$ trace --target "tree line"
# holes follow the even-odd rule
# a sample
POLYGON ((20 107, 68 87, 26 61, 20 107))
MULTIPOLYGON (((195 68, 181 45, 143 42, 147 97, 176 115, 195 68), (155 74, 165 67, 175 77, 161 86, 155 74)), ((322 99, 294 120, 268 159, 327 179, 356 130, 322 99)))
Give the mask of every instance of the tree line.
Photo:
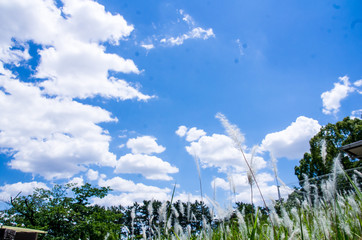
MULTIPOLYGON (((38 237, 41 239, 72 240, 87 239, 94 240, 105 239, 109 240, 120 239, 127 237, 138 238, 151 238, 155 236, 159 237, 164 235, 173 228, 178 227, 185 231, 189 231, 190 235, 196 235, 206 224, 216 228, 220 221, 216 219, 212 209, 203 202, 199 201, 192 202, 183 202, 179 201, 172 203, 170 201, 162 202, 155 200, 146 200, 141 203, 136 202, 130 206, 117 206, 107 207, 90 204, 90 200, 95 197, 104 198, 109 192, 111 188, 103 187, 95 187, 87 183, 81 186, 77 186, 70 184, 64 185, 55 185, 52 189, 48 190, 40 188, 36 189, 31 195, 25 196, 16 196, 9 201, 10 209, 1 211, 0 222, 3 225, 17 225, 35 229, 48 231, 48 234, 38 237)), ((241 203, 236 203, 236 208, 250 216, 249 221, 251 221, 253 215, 256 211, 255 206, 239 202, 241 203)), ((259 208, 262 215, 267 215, 267 209, 259 208)))

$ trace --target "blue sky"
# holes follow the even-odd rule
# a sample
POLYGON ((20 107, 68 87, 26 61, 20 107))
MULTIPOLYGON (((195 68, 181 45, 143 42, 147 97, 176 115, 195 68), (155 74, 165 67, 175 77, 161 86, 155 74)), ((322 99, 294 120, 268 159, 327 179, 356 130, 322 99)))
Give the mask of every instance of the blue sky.
MULTIPOLYGON (((54 183, 87 182, 101 186, 110 186, 114 191, 104 199, 95 199, 94 203, 106 205, 125 205, 145 199, 169 200, 176 181, 176 199, 186 200, 200 199, 199 176, 195 159, 199 163, 204 194, 212 199, 215 191, 217 201, 223 204, 233 200, 250 202, 247 170, 240 153, 215 114, 222 113, 233 124, 237 125, 241 132, 238 140, 250 161, 253 154, 253 166, 262 190, 268 199, 276 199, 277 195, 271 154, 277 164, 283 197, 298 183, 293 170, 308 148, 308 141, 324 124, 337 122, 347 116, 361 117, 362 74, 361 70, 362 50, 362 3, 358 1, 339 2, 335 1, 158 1, 24 0, 0 0, 0 7, 0 151, 0 199, 7 200, 18 193, 29 194, 33 187, 51 188, 54 183)), ((260 201, 259 195, 254 201, 260 201)))

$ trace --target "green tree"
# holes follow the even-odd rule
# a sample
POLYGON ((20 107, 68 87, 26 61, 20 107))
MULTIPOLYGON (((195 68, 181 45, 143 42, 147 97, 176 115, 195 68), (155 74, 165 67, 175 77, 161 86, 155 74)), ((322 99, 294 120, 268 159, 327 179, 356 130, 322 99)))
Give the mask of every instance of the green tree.
POLYGON ((335 124, 330 123, 323 127, 321 129, 310 141, 310 153, 305 153, 303 159, 300 160, 299 165, 295 167, 295 173, 302 186, 306 176, 310 179, 311 183, 320 184, 322 180, 327 178, 328 174, 332 172, 335 158, 340 154, 341 158, 340 159, 343 168, 347 170, 362 166, 362 161, 360 160, 351 158, 346 154, 340 151, 340 147, 357 141, 362 140, 362 120, 357 118, 353 119, 347 117, 335 124), (325 156, 323 153, 323 144, 325 148, 325 156))
POLYGON ((71 240, 86 239, 120 239, 121 227, 119 220, 123 215, 108 208, 95 205, 90 205, 90 199, 95 197, 104 198, 111 189, 105 187, 97 188, 87 184, 80 187, 76 187, 68 184, 64 186, 60 185, 55 185, 51 190, 43 189, 35 189, 33 195, 13 197, 9 203, 10 209, 3 211, 3 216, 0 222, 7 225, 15 225, 49 231, 46 236, 41 236, 42 239, 67 239, 71 240))

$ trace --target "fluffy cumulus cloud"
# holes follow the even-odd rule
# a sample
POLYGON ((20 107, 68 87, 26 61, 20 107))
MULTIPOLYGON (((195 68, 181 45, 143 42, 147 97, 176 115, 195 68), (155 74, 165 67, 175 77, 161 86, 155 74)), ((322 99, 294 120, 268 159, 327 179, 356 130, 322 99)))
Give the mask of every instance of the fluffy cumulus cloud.
POLYGON ((124 80, 109 76, 109 71, 136 74, 140 72, 133 61, 107 51, 105 42, 115 45, 129 36, 134 29, 121 15, 108 13, 101 4, 91 0, 62 0, 62 8, 56 6, 53 0, 5 0, 0 2, 0 31, 0 106, 2 110, 0 122, 0 146, 3 152, 12 156, 9 167, 25 172, 41 175, 47 179, 62 178, 69 178, 93 164, 116 167, 116 156, 109 151, 110 135, 97 124, 117 121, 109 112, 101 108, 79 103, 73 99, 101 96, 106 98, 147 100, 153 97, 144 94, 124 80), (29 59, 39 57, 36 66, 30 66, 33 72, 32 79, 18 79, 9 66, 27 67, 29 59), (37 55, 29 55, 29 46, 37 49, 37 55))
MULTIPOLYGON (((297 131, 298 137, 289 135, 297 129, 314 133, 319 130, 320 126, 317 121, 303 117, 298 118, 295 124, 294 123, 284 131, 267 136, 261 147, 254 147, 251 149, 245 146, 245 138, 236 125, 231 124, 223 114, 219 113, 216 116, 221 122, 229 136, 218 134, 213 134, 210 136, 204 136, 186 146, 186 150, 190 155, 198 158, 203 168, 213 167, 227 176, 226 178, 216 177, 211 183, 211 187, 217 189, 217 188, 234 193, 232 197, 235 201, 250 202, 250 188, 248 174, 250 171, 245 162, 241 149, 243 150, 245 157, 249 164, 264 195, 264 198, 273 199, 278 199, 278 193, 274 178, 270 171, 272 169, 267 169, 267 162, 258 154, 266 150, 267 143, 272 143, 277 139, 291 140, 290 144, 292 143, 298 145, 305 136, 297 131)), ((282 197, 286 197, 293 190, 286 186, 282 186, 280 190, 282 197)), ((254 186, 254 203, 261 205, 262 203, 260 196, 254 186)), ((187 130, 181 126, 178 130, 179 135, 186 136, 187 130)), ((274 149, 268 148, 269 152, 274 149)), ((307 143, 310 138, 308 134, 307 143)), ((270 144, 271 147, 276 147, 272 144, 270 144)))
MULTIPOLYGON (((187 152, 191 155, 199 158, 203 168, 209 167, 213 167, 218 168, 219 171, 223 172, 236 171, 241 172, 245 172, 247 169, 245 162, 240 151, 236 149, 233 140, 229 137, 224 135, 218 134, 214 134, 211 136, 204 136, 200 138, 197 142, 193 142, 188 146, 186 148, 187 152)), ((257 170, 266 167, 266 163, 264 159, 260 157, 254 157, 254 168, 257 170)), ((252 154, 247 151, 245 155, 248 160, 252 159, 251 158, 252 154)))
MULTIPOLYGON (((251 202, 251 191, 249 182, 246 174, 230 174, 227 179, 219 178, 215 178, 211 183, 212 187, 220 188, 227 191, 231 191, 234 195, 235 190, 235 196, 230 197, 234 200, 249 203, 251 202)), ((265 200, 270 203, 270 200, 274 200, 278 199, 278 189, 275 183, 275 179, 271 174, 264 172, 256 174, 256 178, 261 191, 265 200)), ((253 184, 253 203, 259 205, 263 205, 261 197, 257 188, 255 184, 253 184)), ((286 186, 280 186, 280 193, 282 198, 285 198, 294 190, 286 186)))
POLYGON ((71 184, 77 186, 82 186, 84 185, 84 181, 83 177, 76 177, 72 178, 69 182, 68 180, 68 184, 71 184))
POLYGON ((131 149, 133 154, 147 154, 158 153, 162 153, 166 148, 161 145, 158 145, 156 141, 157 139, 151 136, 144 136, 140 137, 134 138, 129 139, 127 143, 127 147, 131 149))
POLYGON ((29 83, 21 82, 15 79, 10 79, 5 76, 0 76, 0 83, 4 90, 0 92, 0 107, 2 110, 2 116, 0 119, 0 144, 3 150, 12 154, 13 158, 9 164, 12 168, 27 172, 41 175, 48 179, 55 178, 68 178, 82 170, 89 164, 99 164, 109 166, 115 166, 116 156, 109 152, 109 144, 110 138, 97 123, 104 122, 116 121, 116 119, 112 118, 110 113, 100 108, 82 104, 71 100, 58 98, 47 98, 43 97, 41 90, 29 83))
MULTIPOLYGON (((119 177, 115 177, 107 180, 103 179, 99 180, 98 184, 105 187, 108 186, 113 190, 111 194, 108 194, 105 198, 99 199, 100 198, 93 199, 93 204, 98 204, 104 206, 117 206, 121 204, 123 206, 131 206, 135 202, 144 202, 142 201, 147 200, 170 201, 172 192, 170 188, 161 188, 140 183, 134 183, 133 181, 127 180, 119 177)), ((200 196, 196 196, 185 192, 179 192, 174 197, 174 202, 179 200, 185 202, 189 201, 193 202, 197 200, 200 201, 200 196)))
POLYGON ((177 173, 180 170, 176 167, 172 166, 167 162, 162 160, 162 159, 155 156, 151 156, 143 154, 127 154, 119 158, 116 166, 115 173, 128 173, 141 174, 148 179, 155 180, 172 180, 172 177, 167 174, 177 173))
POLYGON ((91 169, 89 169, 87 173, 87 179, 91 181, 94 181, 98 179, 99 177, 99 172, 91 169))
POLYGON ((94 204, 99 204, 105 206, 116 206, 121 205, 125 206, 132 205, 135 201, 140 202, 144 200, 149 200, 156 199, 162 201, 170 200, 169 195, 171 191, 169 188, 159 188, 154 186, 150 186, 140 183, 134 183, 133 181, 127 180, 119 177, 115 177, 107 180, 101 179, 99 180, 98 184, 105 187, 108 186, 115 192, 122 192, 117 195, 117 193, 108 194, 105 198, 99 199, 94 199, 94 204))
POLYGON ((92 97, 96 95, 100 95, 107 98, 114 97, 123 100, 135 98, 141 100, 146 100, 152 97, 143 94, 123 80, 112 77, 108 77, 108 71, 113 70, 113 71, 129 73, 138 71, 132 60, 126 60, 114 54, 104 53, 104 48, 95 44, 86 44, 82 42, 74 42, 68 41, 66 45, 55 48, 51 47, 44 50, 40 51, 41 60, 40 64, 37 68, 37 72, 36 77, 49 79, 39 85, 44 88, 47 94, 74 98, 83 98, 92 97))
POLYGON ((311 137, 318 133, 321 127, 317 120, 316 120, 302 116, 300 116, 289 126, 285 129, 281 131, 268 134, 266 136, 263 140, 261 146, 261 150, 268 151, 278 158, 283 157, 290 159, 298 159, 303 157, 303 154, 309 150, 309 141, 311 137))
POLYGON ((175 132, 178 136, 183 137, 186 135, 187 131, 187 127, 182 125, 183 126, 179 126, 179 128, 175 131, 177 132, 175 132))
POLYGON ((49 189, 45 183, 33 181, 34 182, 27 182, 25 183, 19 182, 12 184, 4 184, 6 185, 0 187, 0 200, 5 202, 10 201, 10 198, 18 195, 25 195, 25 196, 33 193, 34 189, 38 188, 49 189))
POLYGON ((185 126, 179 126, 178 130, 175 132, 178 136, 182 137, 186 137, 186 141, 191 142, 196 141, 201 138, 201 137, 206 135, 206 133, 205 131, 201 129, 197 129, 196 127, 193 127, 189 129, 185 126))
POLYGON ((125 21, 123 17, 118 14, 114 15, 108 12, 106 12, 104 6, 101 5, 94 1, 88 1, 84 0, 80 1, 68 0, 62 0, 64 6, 62 10, 65 15, 71 16, 68 20, 68 25, 66 26, 72 34, 76 34, 78 38, 88 42, 90 40, 95 42, 104 41, 109 41, 116 45, 119 40, 130 35, 134 28, 125 21))
POLYGON ((120 192, 140 192, 144 193, 161 192, 169 193, 171 189, 167 188, 163 189, 153 186, 149 186, 141 183, 134 183, 133 181, 124 179, 120 177, 116 177, 106 180, 104 179, 100 179, 98 183, 100 187, 101 186, 105 186, 103 187, 109 186, 112 190, 120 192))
POLYGON ((201 137, 206 135, 206 132, 205 131, 201 129, 196 129, 198 128, 194 127, 188 130, 186 136, 187 134, 186 139, 187 141, 192 142, 197 140, 201 137))
POLYGON ((226 180, 222 178, 218 177, 214 178, 211 183, 211 187, 216 188, 220 188, 224 190, 229 190, 233 187, 229 186, 232 185, 226 180))
POLYGON ((362 92, 355 88, 354 86, 358 87, 362 85, 362 81, 361 80, 357 81, 352 85, 349 80, 349 77, 345 76, 339 78, 339 82, 335 83, 334 82, 334 87, 332 90, 324 92, 321 95, 322 100, 323 104, 323 113, 326 114, 337 114, 341 106, 341 101, 346 98, 349 94, 357 90, 358 93, 362 94, 362 92))

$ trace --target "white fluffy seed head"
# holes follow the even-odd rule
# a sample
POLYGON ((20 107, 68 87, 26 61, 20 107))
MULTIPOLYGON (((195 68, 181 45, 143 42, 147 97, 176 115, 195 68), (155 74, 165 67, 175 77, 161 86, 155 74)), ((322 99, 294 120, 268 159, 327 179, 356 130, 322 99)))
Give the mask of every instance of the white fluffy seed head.
POLYGON ((237 148, 242 148, 242 144, 244 143, 245 139, 244 135, 241 132, 239 128, 235 125, 230 123, 226 117, 221 113, 217 113, 215 117, 220 120, 221 123, 225 129, 230 138, 233 140, 237 148))
POLYGON ((327 149, 327 144, 325 139, 322 139, 320 143, 321 147, 321 154, 324 165, 326 163, 327 149))

